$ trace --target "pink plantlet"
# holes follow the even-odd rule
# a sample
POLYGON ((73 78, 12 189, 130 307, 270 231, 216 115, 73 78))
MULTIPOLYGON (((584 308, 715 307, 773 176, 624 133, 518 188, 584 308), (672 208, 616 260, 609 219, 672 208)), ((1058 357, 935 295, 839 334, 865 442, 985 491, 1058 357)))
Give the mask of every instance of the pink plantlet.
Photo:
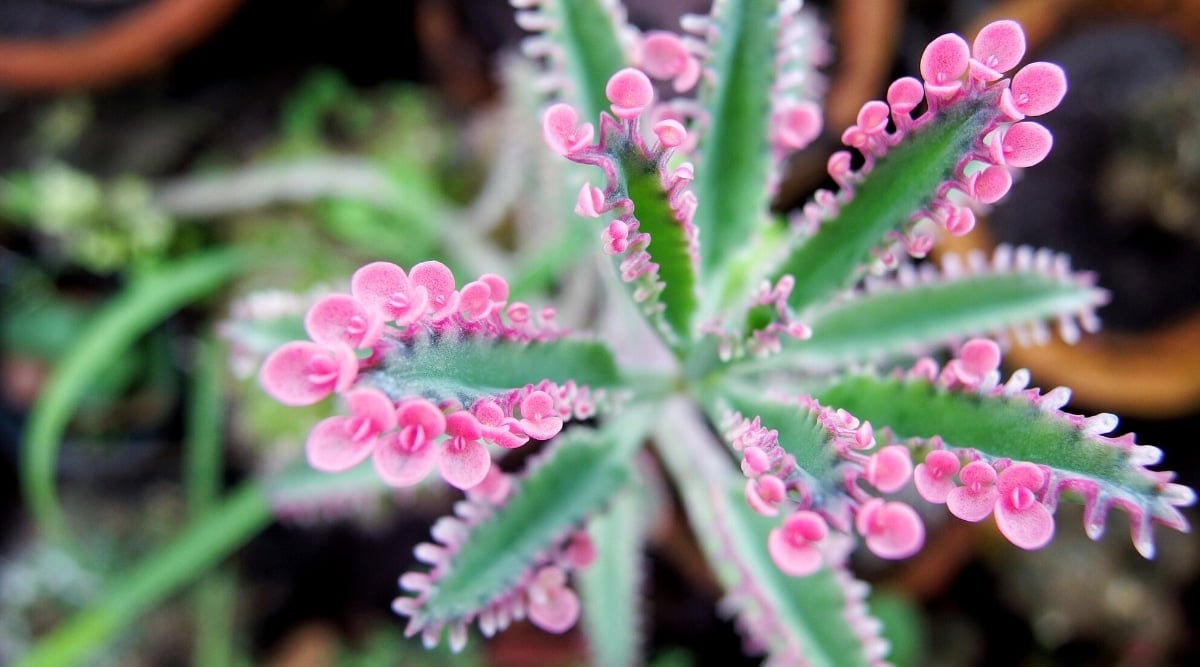
POLYGON ((685 142, 687 138, 687 129, 679 122, 672 119, 667 119, 656 122, 652 128, 654 133, 663 147, 668 148, 674 148, 679 146, 685 142))
POLYGON ((520 447, 528 442, 529 437, 522 432, 516 420, 505 414, 503 409, 492 399, 481 399, 471 407, 471 411, 481 425, 483 432, 483 438, 500 446, 509 449, 520 447))
POLYGON ((577 196, 574 212, 578 215, 589 218, 599 218, 605 209, 605 197, 604 192, 590 183, 585 183, 581 188, 577 196))
POLYGON ((603 246, 605 253, 612 255, 620 254, 628 249, 630 244, 629 239, 630 230, 628 224, 619 219, 611 221, 602 233, 603 246))
POLYGON ((350 346, 338 343, 326 345, 305 341, 288 342, 277 349, 265 360, 259 375, 259 383, 267 393, 282 404, 290 406, 302 406, 316 403, 335 391, 343 391, 351 386, 358 374, 358 361, 350 346))
POLYGON ((748 477, 753 477, 761 474, 770 469, 772 463, 768 455, 763 448, 756 446, 748 446, 742 451, 743 455, 742 467, 743 473, 748 477))
POLYGON ((369 348, 378 340, 383 331, 384 323, 382 315, 375 309, 371 309, 352 296, 341 294, 330 294, 318 300, 307 312, 304 323, 306 331, 315 342, 323 344, 343 344, 355 348, 369 348))
POLYGON ((786 497, 786 487, 784 483, 779 477, 769 474, 764 474, 755 479, 748 479, 745 489, 745 494, 748 504, 757 512, 765 516, 774 516, 778 514, 778 506, 786 497))
POLYGON ((408 277, 402 268, 389 262, 375 262, 362 267, 355 272, 351 280, 351 291, 354 297, 366 306, 380 313, 383 319, 393 321, 399 326, 405 326, 415 322, 425 315, 428 304, 428 292, 422 287, 410 285, 408 277))
POLYGON ((1036 62, 1025 66, 1013 76, 1011 86, 1003 92, 1000 103, 1001 108, 1013 120, 1020 120, 1027 116, 1039 116, 1056 108, 1066 94, 1067 86, 1065 74, 1059 66, 1044 62, 1036 62))
POLYGON ((598 555, 595 543, 587 531, 577 531, 571 538, 563 552, 564 557, 568 565, 575 570, 582 570, 594 563, 598 555))
POLYGON ((396 427, 397 421, 396 410, 389 398, 377 389, 365 387, 347 391, 344 400, 352 416, 335 416, 323 420, 314 427, 307 438, 306 447, 307 459, 313 468, 327 472, 338 472, 354 467, 366 459, 373 449, 380 434, 396 427))
POLYGON ((594 126, 590 123, 579 124, 578 112, 570 105, 563 103, 556 103, 547 109, 543 117, 543 138, 552 150, 561 155, 567 156, 582 150, 590 146, 594 133, 594 126))
POLYGON ((423 480, 438 461, 440 452, 435 441, 446 431, 447 421, 441 410, 428 401, 421 398, 404 402, 397 410, 397 425, 399 430, 384 435, 374 448, 373 461, 376 471, 387 484, 397 487, 411 486, 423 480))
POLYGON ((962 78, 968 69, 970 57, 970 49, 963 38, 954 34, 946 34, 935 39, 925 48, 920 63, 920 71, 925 82, 925 87, 929 94, 943 99, 951 97, 962 88, 962 78))
POLYGON ((973 522, 981 521, 991 514, 1000 493, 996 488, 997 474, 991 465, 982 461, 973 461, 964 466, 958 475, 962 485, 951 490, 946 497, 947 508, 955 516, 963 520, 973 522))
POLYGON ((1003 74, 1017 65, 1024 56, 1026 48, 1025 34, 1020 25, 1013 20, 1001 20, 989 24, 980 30, 973 43, 970 67, 972 76, 986 82, 995 81, 1002 78, 1003 74))
POLYGON ((962 236, 973 230, 976 220, 974 212, 969 208, 961 206, 954 206, 952 205, 946 208, 946 214, 942 222, 944 228, 953 236, 962 236))
POLYGON ((1054 521, 1049 509, 1037 499, 1037 494, 1044 486, 1046 478, 1042 469, 1032 463, 1022 462, 1010 466, 1000 473, 997 484, 998 494, 994 509, 996 523, 1001 533, 1016 546, 1029 550, 1038 549, 1049 543, 1054 533, 1054 521))
POLYGON ((562 430, 563 422, 555 407, 553 398, 547 393, 543 391, 533 391, 523 398, 520 404, 521 417, 518 422, 521 428, 530 438, 538 440, 547 440, 555 436, 562 430))
POLYGON ((907 117, 924 99, 924 87, 920 81, 912 77, 903 77, 894 81, 889 87, 887 93, 887 100, 894 118, 901 117, 907 117))
POLYGON ((1012 176, 1005 167, 998 165, 990 165, 977 174, 973 180, 973 186, 972 195, 981 202, 985 204, 991 204, 997 202, 1008 192, 1012 185, 1012 176))
POLYGON ((480 276, 478 280, 489 287, 491 301, 497 306, 494 310, 499 310, 506 303, 510 293, 509 285, 506 279, 499 275, 490 273, 485 273, 480 276))
POLYGON ((481 281, 473 281, 463 286, 459 294, 459 315, 468 322, 473 322, 485 319, 490 315, 495 304, 491 297, 491 288, 485 283, 481 281))
POLYGON ((870 551, 881 558, 893 560, 906 558, 916 553, 923 545, 925 537, 924 525, 915 510, 907 504, 896 501, 885 501, 880 498, 870 498, 859 508, 855 521, 856 530, 865 538, 866 545, 870 551))
POLYGON ((528 603, 526 609, 530 621, 538 627, 548 632, 560 634, 574 626, 578 619, 580 611, 580 604, 576 593, 566 586, 566 573, 560 568, 553 566, 546 566, 539 570, 528 590, 528 603))
POLYGON ((790 576, 803 577, 814 573, 822 566, 824 559, 818 545, 828 535, 828 524, 818 513, 800 509, 787 517, 781 526, 771 530, 768 537, 767 548, 770 556, 779 569, 790 576))
POLYGON ((861 131, 870 136, 880 135, 886 131, 890 110, 889 106, 883 102, 874 100, 866 102, 861 108, 857 117, 857 125, 861 131))
POLYGON ((923 462, 915 467, 913 478, 915 488, 925 500, 935 503, 945 503, 949 494, 956 486, 954 477, 960 468, 960 462, 958 456, 947 450, 931 450, 923 462))
POLYGON ((409 273, 409 279, 412 285, 424 288, 429 294, 430 312, 428 316, 430 320, 436 322, 447 318, 454 314, 458 307, 459 295, 455 290, 455 280, 449 268, 439 261, 425 261, 413 266, 409 273))
POLYGON ((809 101, 798 101, 787 104, 775 112, 773 127, 775 140, 784 148, 790 150, 798 150, 806 147, 820 135, 823 125, 820 109, 817 105, 809 101))
POLYGON ((492 465, 482 481, 466 490, 468 498, 494 506, 502 506, 510 496, 514 487, 511 475, 503 472, 499 467, 492 465))
POLYGON ((450 414, 446 418, 446 432, 449 437, 446 442, 438 464, 441 475, 448 484, 460 489, 469 489, 483 481, 491 467, 491 457, 487 450, 479 441, 483 436, 482 426, 469 411, 461 410, 450 414))
POLYGON ((1043 126, 1034 122, 1020 122, 1012 125, 1005 131, 1002 139, 994 145, 1000 147, 991 154, 997 164, 1006 164, 1013 167, 1026 168, 1038 164, 1047 156, 1053 145, 1053 135, 1043 126))
POLYGON ((960 348, 958 358, 953 360, 947 365, 947 369, 951 370, 959 381, 969 385, 978 385, 985 376, 999 368, 1001 357, 1000 347, 995 342, 987 339, 978 338, 968 341, 960 348))
POLYGON ((908 449, 901 445, 889 445, 869 457, 864 465, 865 477, 870 484, 883 493, 893 493, 900 490, 907 484, 913 470, 911 455, 908 449))
POLYGON ((639 62, 642 69, 651 77, 662 80, 673 80, 673 86, 676 92, 685 92, 695 86, 701 74, 701 65, 688 51, 682 40, 674 34, 663 31, 651 31, 642 39, 639 62))
POLYGON ((635 68, 625 68, 614 74, 608 81, 605 88, 606 97, 610 101, 613 114, 619 119, 628 120, 638 117, 653 100, 654 96, 653 87, 647 75, 635 68))

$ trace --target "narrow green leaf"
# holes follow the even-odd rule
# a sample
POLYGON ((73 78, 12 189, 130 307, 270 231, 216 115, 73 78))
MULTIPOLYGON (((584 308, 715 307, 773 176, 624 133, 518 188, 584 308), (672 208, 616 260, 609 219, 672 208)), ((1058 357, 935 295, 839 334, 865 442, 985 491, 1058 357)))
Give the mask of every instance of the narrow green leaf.
POLYGON ((853 198, 842 206, 835 217, 822 223, 816 235, 801 242, 774 273, 773 282, 785 274, 793 275, 796 282, 789 298, 789 305, 797 311, 819 302, 850 283, 871 258, 870 251, 882 243, 888 231, 902 229, 912 214, 926 206, 932 199, 939 184, 951 177, 955 166, 975 141, 980 131, 993 112, 985 107, 964 104, 949 109, 921 130, 913 133, 879 160, 856 188, 853 198))
POLYGON ((714 279, 735 250, 742 247, 762 223, 767 203, 766 179, 770 163, 769 139, 770 91, 775 75, 774 67, 778 3, 769 0, 718 3, 716 41, 710 65, 714 73, 712 88, 701 88, 701 99, 709 113, 710 123, 697 148, 698 158, 694 188, 699 203, 694 220, 699 232, 701 256, 701 274, 706 281, 714 279))
POLYGON ((392 396, 421 395, 458 399, 467 403, 481 396, 539 383, 544 379, 560 384, 572 379, 577 384, 596 388, 616 386, 619 382, 619 373, 610 351, 601 342, 567 339, 545 342, 523 343, 481 339, 443 338, 419 340, 403 354, 391 355, 385 366, 361 373, 359 384, 376 387, 392 396))
MULTIPOLYGON (((647 251, 658 266, 659 279, 664 283, 662 292, 648 303, 663 305, 661 316, 675 338, 667 343, 686 345, 692 338, 691 318, 697 308, 696 275, 685 225, 677 220, 662 185, 657 167, 638 151, 627 147, 619 152, 620 179, 634 205, 634 214, 639 223, 639 231, 650 235, 650 244, 647 251)), ((636 283, 625 283, 630 290, 636 289, 636 283)), ((619 256, 613 259, 618 265, 623 258, 619 256)))
POLYGON ((113 359, 122 355, 140 337, 173 312, 213 291, 231 278, 246 265, 246 255, 227 251, 214 251, 171 262, 142 274, 103 308, 78 335, 78 341, 54 370, 40 399, 31 413, 23 443, 22 476, 25 498, 39 528, 50 540, 63 541, 66 537, 66 526, 54 490, 57 455, 64 431, 74 410, 97 377, 113 359))
POLYGON ((923 380, 905 381, 899 379, 852 375, 837 382, 820 393, 819 400, 824 404, 844 408, 859 418, 869 420, 877 427, 889 426, 900 438, 940 436, 950 446, 975 448, 989 457, 1003 457, 1045 465, 1051 468, 1106 482, 1152 502, 1157 498, 1156 484, 1139 469, 1130 465, 1128 454, 1116 447, 1096 441, 1065 420, 1044 412, 1023 397, 987 396, 942 390, 923 380))
POLYGON ((470 615, 510 589, 539 553, 570 529, 581 525, 589 516, 602 510, 630 480, 630 459, 650 426, 650 413, 644 410, 628 411, 598 431, 584 428, 572 429, 556 439, 547 457, 531 470, 509 501, 492 516, 473 527, 467 540, 456 552, 447 571, 439 577, 423 604, 421 615, 433 621, 459 619, 470 615))
POLYGON ((924 283, 902 288, 885 287, 876 292, 857 295, 816 311, 807 321, 814 333, 809 340, 784 339, 782 354, 765 359, 747 359, 744 367, 758 369, 781 366, 823 369, 842 364, 876 360, 903 353, 922 353, 951 341, 985 333, 995 334, 1061 316, 1072 316, 1095 306, 1102 298, 1102 291, 1075 281, 1042 274, 1009 272, 970 276, 946 282, 924 283))
POLYGON ((618 494, 607 511, 589 522, 588 530, 597 550, 597 560, 579 575, 584 626, 590 648, 591 664, 595 667, 630 667, 641 663, 642 634, 641 589, 645 566, 643 551, 648 526, 646 506, 649 500, 644 480, 636 480, 618 494))

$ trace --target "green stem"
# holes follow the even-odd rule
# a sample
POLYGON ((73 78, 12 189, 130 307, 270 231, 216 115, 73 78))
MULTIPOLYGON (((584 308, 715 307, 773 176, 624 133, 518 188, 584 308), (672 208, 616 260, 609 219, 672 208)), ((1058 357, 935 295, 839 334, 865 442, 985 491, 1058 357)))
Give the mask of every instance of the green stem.
POLYGON ((114 580, 106 593, 96 604, 75 614, 38 642, 30 653, 17 662, 13 667, 65 667, 97 653, 102 646, 131 625, 143 614, 214 565, 230 552, 246 542, 269 524, 272 514, 264 489, 259 482, 246 482, 202 518, 195 520, 174 540, 114 580))

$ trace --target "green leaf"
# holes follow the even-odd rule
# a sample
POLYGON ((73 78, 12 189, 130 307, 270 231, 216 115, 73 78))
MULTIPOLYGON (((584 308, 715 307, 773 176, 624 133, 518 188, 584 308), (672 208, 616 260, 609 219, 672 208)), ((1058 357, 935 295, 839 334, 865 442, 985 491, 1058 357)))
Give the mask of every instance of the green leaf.
POLYGON ((634 483, 626 487, 614 500, 608 510, 590 521, 588 530, 597 550, 597 560, 579 574, 583 621, 590 649, 591 663, 594 667, 627 667, 641 663, 642 628, 641 587, 645 568, 642 551, 648 527, 647 506, 649 500, 645 480, 635 479, 634 483))
POLYGON ((519 577, 535 562, 538 554, 563 536, 566 531, 578 527, 590 516, 602 510, 630 480, 629 461, 650 426, 650 413, 645 410, 630 410, 598 431, 584 428, 569 430, 554 441, 544 460, 532 467, 509 501, 489 518, 471 528, 469 537, 453 556, 448 568, 436 581, 419 614, 431 622, 450 621, 467 617, 510 590, 519 577))
POLYGON ((1069 317, 1103 303, 1103 291, 1082 283, 1073 276, 1058 277, 1032 271, 1023 271, 978 274, 906 286, 892 283, 868 293, 860 293, 816 310, 806 322, 814 332, 808 340, 783 339, 781 354, 767 359, 746 359, 742 366, 750 370, 782 367, 824 369, 849 363, 872 361, 903 353, 918 354, 973 335, 1003 333, 1009 330, 1062 316, 1069 317))
POLYGON ((361 373, 359 383, 375 387, 392 396, 417 395, 456 398, 466 404, 481 396, 494 394, 547 380, 560 384, 570 380, 593 388, 610 387, 619 384, 618 370, 608 347, 596 341, 565 339, 555 341, 526 343, 499 340, 448 338, 420 339, 402 353, 391 355, 384 366, 361 373))
POLYGON ((611 10, 601 0, 551 0, 543 4, 543 10, 552 17, 555 27, 545 32, 563 52, 563 59, 573 86, 570 92, 584 119, 594 119, 609 106, 604 90, 610 76, 628 64, 618 38, 611 10))
POLYGON ((710 562, 716 566, 717 574, 726 590, 743 593, 732 598, 733 604, 742 608, 744 631, 764 639, 772 658, 779 664, 797 664, 800 660, 815 667, 869 665, 866 642, 846 619, 849 608, 862 608, 865 600, 850 589, 850 574, 826 567, 807 577, 792 577, 783 573, 770 558, 766 546, 770 531, 778 525, 778 520, 759 515, 747 505, 740 484, 713 492, 710 502, 714 526, 721 542, 704 544, 710 562))
POLYGON ((1168 482, 1172 475, 1147 470, 1133 457, 1146 458, 1147 450, 1135 447, 1131 435, 1125 442, 1090 434, 1064 413, 1039 409, 1023 391, 1012 396, 957 392, 938 388, 923 380, 880 379, 864 375, 844 378, 821 393, 821 401, 847 409, 860 419, 870 419, 876 427, 889 427, 899 438, 940 438, 951 448, 972 448, 988 458, 1006 458, 1050 467, 1052 476, 1048 503, 1056 501, 1062 489, 1060 482, 1095 485, 1095 496, 1082 498, 1086 508, 1085 528, 1094 539, 1103 532, 1105 515, 1111 507, 1122 507, 1131 513, 1134 546, 1148 559, 1154 553, 1151 520, 1186 532, 1188 523, 1176 507, 1193 503, 1195 498, 1190 489, 1168 482))
POLYGON ((759 417, 763 427, 777 431, 779 444, 796 459, 797 465, 808 474, 819 480, 830 480, 837 484, 835 468, 836 458, 830 436, 813 413, 796 404, 768 398, 759 387, 749 387, 730 382, 721 388, 716 403, 717 410, 710 412, 710 419, 720 424, 726 409, 735 410, 748 419, 759 417))
POLYGON ((841 206, 836 216, 823 222, 815 236, 802 241, 775 272, 771 282, 786 274, 792 274, 796 281, 788 303, 796 312, 819 302, 850 283, 871 258, 871 251, 883 242, 887 232, 903 229, 912 214, 928 205, 942 182, 951 177, 958 162, 972 146, 993 111, 981 105, 963 104, 950 108, 922 129, 913 133, 879 160, 855 190, 853 198, 841 206))
MULTIPOLYGON (((777 2, 765 0, 717 3, 716 44, 709 65, 714 73, 712 88, 701 88, 701 100, 709 114, 710 122, 697 147, 698 163, 693 187, 699 204, 693 220, 699 231, 702 276, 709 282, 719 277, 719 270, 760 226, 764 219, 768 196, 765 184, 770 163, 769 137, 770 93, 775 75, 774 61, 777 28, 777 2)), ((706 284, 706 299, 718 296, 706 284)))
POLYGON ((683 496, 688 520, 724 588, 731 593, 727 602, 740 612, 739 627, 768 649, 773 664, 808 664, 820 666, 871 664, 864 652, 875 636, 865 628, 854 628, 846 620, 848 610, 863 611, 862 594, 847 572, 825 568, 806 578, 793 578, 782 573, 767 553, 767 538, 778 521, 756 514, 746 503, 742 488, 745 480, 692 407, 677 399, 665 407, 656 440, 662 459, 683 496))
POLYGON ((104 306, 79 334, 77 342, 54 370, 41 397, 31 413, 23 443, 22 476, 26 501, 39 527, 49 539, 62 541, 66 536, 64 521, 54 490, 56 460, 63 433, 72 414, 100 372, 107 368, 113 358, 121 356, 137 339, 178 309, 208 294, 229 280, 246 265, 247 255, 228 251, 216 251, 192 256, 147 271, 104 306))
MULTIPOLYGON (((652 320, 660 318, 671 334, 667 342, 675 347, 690 342, 692 335, 691 319, 696 309, 696 276, 686 227, 677 219, 661 182, 657 166, 629 143, 610 140, 609 144, 618 158, 618 179, 634 206, 634 215, 639 223, 639 231, 650 235, 650 245, 646 250, 658 267, 659 280, 664 284, 662 293, 640 305, 644 308, 662 305, 662 312, 651 316, 652 320)), ((631 290, 637 290, 637 282, 624 284, 631 290)), ((614 262, 619 265, 623 256, 614 257, 614 262)))

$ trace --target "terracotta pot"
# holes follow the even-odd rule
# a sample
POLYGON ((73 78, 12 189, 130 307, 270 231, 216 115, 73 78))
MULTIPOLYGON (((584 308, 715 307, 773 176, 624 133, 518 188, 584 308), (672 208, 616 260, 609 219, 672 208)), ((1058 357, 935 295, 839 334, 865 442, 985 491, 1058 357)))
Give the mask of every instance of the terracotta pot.
POLYGON ((198 42, 223 23, 243 0, 155 0, 87 33, 58 38, 36 39, 0 39, 0 87, 23 91, 46 91, 93 88, 111 85, 160 68, 177 55, 198 42))

